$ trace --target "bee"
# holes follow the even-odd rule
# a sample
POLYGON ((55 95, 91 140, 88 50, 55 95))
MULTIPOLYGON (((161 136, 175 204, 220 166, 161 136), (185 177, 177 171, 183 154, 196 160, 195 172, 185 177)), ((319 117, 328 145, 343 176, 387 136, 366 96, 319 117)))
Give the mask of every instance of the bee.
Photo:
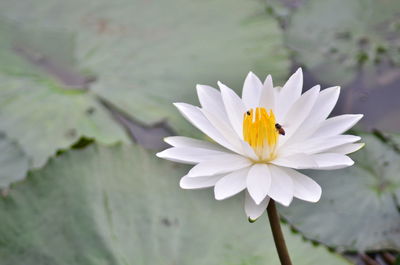
POLYGON ((279 133, 281 135, 285 135, 285 131, 282 126, 278 123, 277 124, 276 122, 275 127, 279 133))
POLYGON ((250 111, 245 112, 248 113, 246 114, 250 116, 251 115, 250 111))

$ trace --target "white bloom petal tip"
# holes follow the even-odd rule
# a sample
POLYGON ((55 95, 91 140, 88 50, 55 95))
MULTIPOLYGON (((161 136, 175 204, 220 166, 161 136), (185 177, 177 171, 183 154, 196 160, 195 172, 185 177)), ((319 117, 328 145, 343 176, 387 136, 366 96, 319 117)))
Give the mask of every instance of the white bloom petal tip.
POLYGON ((164 142, 172 146, 171 142, 170 144, 170 139, 173 137, 165 137, 163 138, 163 142, 164 142))
POLYGON ((215 192, 214 191, 215 199, 221 201, 219 200, 223 200, 227 198, 220 195, 215 192))
POLYGON ((301 67, 299 67, 296 71, 289 79, 293 77, 293 78, 297 78, 300 82, 300 79, 302 83, 303 77, 303 71, 301 67))
POLYGON ((259 218, 253 219, 250 217, 248 217, 248 219, 249 223, 253 223, 257 221, 258 219, 259 218))
POLYGON ((212 187, 224 176, 220 175, 217 175, 215 176, 205 177, 193 178, 186 176, 182 177, 179 184, 182 189, 200 189, 212 187))
POLYGON ((252 80, 255 81, 259 81, 259 78, 258 77, 254 72, 250 71, 247 75, 245 79, 245 83, 247 79, 248 81, 252 80))
POLYGON ((302 67, 298 67, 300 68, 297 68, 296 72, 293 74, 301 74, 299 73, 303 74, 303 72, 302 67))
POLYGON ((187 183, 187 179, 186 177, 182 177, 180 180, 179 184, 180 188, 184 189, 188 189, 187 183))
POLYGON ((178 108, 179 111, 180 109, 180 108, 184 106, 186 103, 176 102, 172 104, 177 108, 178 108))
POLYGON ((277 201, 277 202, 286 207, 289 207, 293 200, 293 196, 290 200, 284 201, 277 201))
POLYGON ((270 199, 267 195, 264 199, 260 204, 256 204, 255 202, 247 190, 245 193, 245 209, 246 215, 249 221, 249 222, 253 222, 257 220, 266 210, 270 199))

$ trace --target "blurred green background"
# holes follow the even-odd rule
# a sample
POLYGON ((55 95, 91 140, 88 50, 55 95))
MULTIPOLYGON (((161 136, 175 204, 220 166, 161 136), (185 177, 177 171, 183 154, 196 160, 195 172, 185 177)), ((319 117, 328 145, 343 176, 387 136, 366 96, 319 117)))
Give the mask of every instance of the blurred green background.
POLYGON ((348 169, 325 172, 308 172, 323 188, 321 201, 315 205, 296 201, 288 208, 280 208, 290 252, 295 265, 321 264, 328 265, 354 264, 395 265, 400 247, 400 1, 394 0, 117 0, 61 1, 57 0, 0 0, 0 227, 0 265, 11 265, 145 265, 244 265, 279 264, 266 216, 250 225, 243 212, 243 200, 240 196, 221 202, 213 200, 212 191, 185 191, 178 188, 179 179, 187 171, 186 167, 163 161, 153 155, 165 146, 161 139, 168 135, 202 136, 178 114, 172 102, 197 103, 195 88, 196 83, 215 85, 219 79, 239 92, 247 72, 252 71, 262 77, 272 73, 275 85, 280 85, 299 66, 303 67, 306 89, 320 83, 323 88, 339 84, 343 91, 333 114, 362 113, 366 115, 353 133, 361 135, 367 146, 352 157, 357 164, 348 169))

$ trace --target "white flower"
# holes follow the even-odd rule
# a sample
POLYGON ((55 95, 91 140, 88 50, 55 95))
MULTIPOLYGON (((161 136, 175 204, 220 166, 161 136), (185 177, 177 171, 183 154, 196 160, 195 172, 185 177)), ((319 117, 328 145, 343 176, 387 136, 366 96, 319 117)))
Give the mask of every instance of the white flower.
POLYGON ((355 163, 346 155, 363 147, 363 143, 354 143, 362 139, 358 136, 342 134, 359 121, 363 115, 358 114, 352 115, 348 114, 327 118, 337 102, 340 91, 340 87, 331 87, 320 91, 320 86, 315 86, 302 94, 303 78, 301 68, 289 78, 283 87, 273 87, 271 76, 267 76, 264 85, 251 71, 246 78, 241 98, 232 90, 222 83, 218 81, 219 91, 209 86, 196 85, 201 108, 183 103, 174 103, 187 120, 213 140, 215 143, 179 136, 169 137, 164 140, 173 147, 161 152, 156 156, 177 162, 196 165, 180 180, 180 186, 185 189, 196 189, 214 186, 215 199, 222 200, 245 191, 245 210, 248 217, 254 221, 265 211, 270 198, 288 207, 294 197, 311 202, 317 202, 321 195, 321 187, 313 180, 295 169, 316 169, 327 170, 348 167, 355 163))

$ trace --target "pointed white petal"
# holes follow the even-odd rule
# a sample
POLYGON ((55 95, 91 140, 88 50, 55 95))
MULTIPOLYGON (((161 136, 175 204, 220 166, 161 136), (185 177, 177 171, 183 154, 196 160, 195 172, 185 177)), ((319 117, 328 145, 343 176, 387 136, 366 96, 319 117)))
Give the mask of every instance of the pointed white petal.
POLYGON ((346 114, 344 115, 336 116, 328 119, 323 122, 313 135, 313 137, 325 137, 332 136, 344 133, 345 132, 356 124, 363 116, 362 114, 346 114))
POLYGON ((254 164, 250 169, 248 173, 247 180, 247 189, 249 193, 255 202, 256 204, 260 204, 264 199, 267 195, 271 184, 271 175, 268 166, 265 164, 254 164))
POLYGON ((286 135, 279 138, 279 145, 282 146, 294 135, 295 135, 297 130, 305 119, 306 119, 314 105, 317 98, 319 94, 319 87, 313 87, 313 88, 305 92, 292 106, 288 112, 286 117, 284 118, 283 122, 278 120, 276 121, 284 127, 286 135))
POLYGON ((253 160, 256 161, 259 159, 254 150, 248 143, 242 140, 241 139, 242 149, 241 155, 242 153, 244 156, 253 160))
POLYGON ((293 199, 294 190, 293 189, 293 182, 290 176, 283 170, 279 167, 270 165, 271 179, 271 185, 268 194, 269 198, 270 197, 281 204, 285 206, 289 206, 293 199))
POLYGON ((339 146, 346 144, 353 143, 360 140, 362 137, 351 135, 336 135, 338 136, 325 137, 315 138, 311 138, 302 142, 297 143, 289 146, 285 146, 285 148, 281 148, 280 156, 285 156, 302 152, 306 154, 313 154, 320 153, 333 148, 339 146))
POLYGON ((225 85, 220 82, 218 82, 221 91, 222 97, 227 114, 230 122, 233 128, 237 134, 240 138, 241 139, 243 139, 243 133, 242 129, 243 125, 243 116, 246 111, 246 109, 242 101, 233 90, 229 88, 225 85))
POLYGON ((226 149, 216 144, 210 142, 182 136, 172 136, 164 138, 164 141, 170 145, 176 147, 180 147, 199 148, 212 150, 219 151, 223 151, 221 152, 227 151, 226 149))
POLYGON ((325 89, 321 91, 318 98, 313 110, 316 111, 312 113, 316 116, 312 116, 312 120, 317 121, 315 120, 321 121, 326 119, 332 111, 334 108, 338 100, 340 93, 340 88, 339 86, 335 86, 333 87, 325 88, 325 89))
POLYGON ((281 89, 277 97, 277 101, 275 114, 278 121, 283 119, 288 111, 292 106, 296 100, 300 97, 303 85, 303 75, 302 70, 300 67, 288 80, 285 84, 281 89))
POLYGON ((234 147, 235 151, 241 153, 242 147, 241 140, 236 133, 227 119, 221 119, 221 116, 215 115, 214 114, 214 113, 209 111, 205 109, 201 109, 201 110, 204 115, 208 120, 221 135, 234 147))
POLYGON ((190 122, 196 127, 215 141, 221 145, 231 150, 234 150, 234 148, 211 124, 200 110, 199 108, 185 103, 174 103, 174 104, 186 119, 190 122))
POLYGON ((273 86, 272 76, 268 75, 264 83, 261 93, 259 104, 260 107, 263 107, 267 109, 268 110, 270 109, 275 110, 276 92, 273 86))
POLYGON ((287 171, 285 172, 292 177, 293 185, 294 197, 299 198, 299 199, 311 202, 318 202, 321 196, 321 188, 319 184, 309 177, 295 170, 286 168, 281 170, 287 171))
POLYGON ((216 151, 207 149, 182 147, 172 147, 156 154, 158 157, 172 161, 182 163, 195 164, 209 160, 214 156, 220 156, 228 153, 224 152, 216 151))
POLYGON ((216 176, 192 178, 185 176, 181 178, 180 183, 180 187, 183 189, 199 189, 211 187, 215 185, 224 175, 214 175, 216 176))
POLYGON ((283 157, 279 157, 270 162, 275 165, 289 168, 302 169, 316 168, 318 166, 316 162, 311 155, 309 155, 302 153, 296 153, 298 154, 294 154, 287 156, 283 157))
POLYGON ((216 183, 214 188, 215 198, 218 200, 222 200, 227 198, 233 196, 242 191, 246 188, 246 179, 249 168, 245 168, 237 171, 235 171, 227 175, 222 178, 216 183))
POLYGON ((248 192, 246 192, 245 195, 245 211, 247 216, 251 221, 255 221, 257 219, 265 212, 269 202, 270 199, 267 195, 261 203, 257 205, 252 198, 248 192))
POLYGON ((326 150, 326 152, 331 153, 336 153, 346 155, 357 151, 366 145, 363 143, 355 143, 353 144, 347 144, 335 147, 331 149, 326 150))
POLYGON ((326 170, 339 169, 351 166, 354 164, 354 161, 347 156, 342 154, 330 153, 324 153, 322 154, 317 154, 313 155, 314 160, 317 162, 319 171, 320 170, 326 170))
MULTIPOLYGON (((320 92, 313 107, 310 112, 307 118, 303 122, 298 129, 295 134, 291 136, 289 140, 286 141, 286 145, 304 140, 314 133, 321 124, 328 116, 331 112, 336 104, 340 93, 340 87, 330 87, 320 92)), ((314 86, 320 89, 320 85, 314 86)))
POLYGON ((248 167, 253 163, 249 160, 239 155, 231 154, 225 154, 218 156, 214 156, 209 160, 200 163, 193 167, 189 172, 187 176, 192 177, 209 176, 217 174, 227 173, 247 167, 248 167))
POLYGON ((254 73, 250 72, 249 72, 244 82, 244 84, 242 94, 242 100, 247 109, 249 109, 254 108, 259 106, 259 102, 261 90, 263 85, 259 79, 254 73))
POLYGON ((200 103, 203 109, 206 109, 214 113, 218 113, 226 116, 226 112, 224 107, 223 104, 221 93, 216 89, 210 86, 202 85, 197 84, 196 88, 200 103))

